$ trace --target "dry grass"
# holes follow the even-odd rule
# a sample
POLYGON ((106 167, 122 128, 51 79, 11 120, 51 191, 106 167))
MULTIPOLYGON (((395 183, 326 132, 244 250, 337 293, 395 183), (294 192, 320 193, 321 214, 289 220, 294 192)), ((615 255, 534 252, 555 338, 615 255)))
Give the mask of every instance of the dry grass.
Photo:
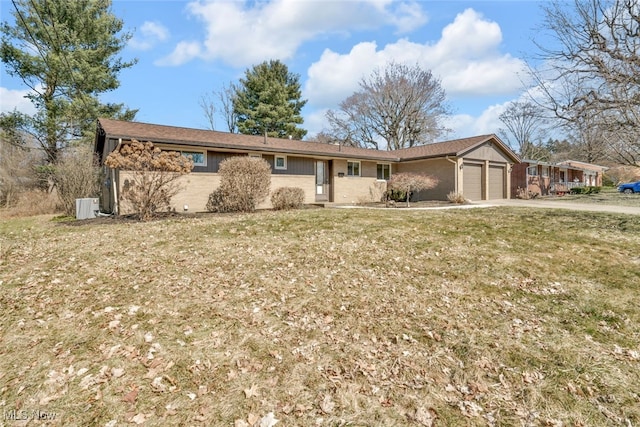
POLYGON ((59 201, 57 193, 51 193, 39 190, 28 190, 18 194, 16 202, 9 207, 0 208, 0 219, 5 218, 12 218, 39 215, 53 214, 62 210, 58 207, 59 201))
POLYGON ((625 194, 618 192, 616 188, 604 187, 599 193, 587 194, 567 194, 560 197, 549 197, 544 200, 555 200, 565 202, 569 202, 612 205, 619 206, 633 206, 640 207, 640 194, 625 194))
POLYGON ((0 404, 5 414, 12 409, 57 414, 49 424, 66 426, 139 424, 150 425, 273 425, 272 416, 283 425, 583 425, 638 425, 640 421, 640 223, 636 217, 575 212, 495 208, 457 211, 357 210, 322 209, 237 215, 214 215, 143 223, 107 221, 60 224, 41 217, 0 222, 0 292, 2 337, 0 341, 0 404))

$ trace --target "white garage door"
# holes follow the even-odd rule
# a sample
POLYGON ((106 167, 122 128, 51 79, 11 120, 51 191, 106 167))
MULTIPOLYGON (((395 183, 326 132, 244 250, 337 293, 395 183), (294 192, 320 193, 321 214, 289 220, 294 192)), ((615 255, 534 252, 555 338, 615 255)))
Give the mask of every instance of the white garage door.
POLYGON ((482 165, 469 163, 463 163, 463 194, 465 198, 473 201, 478 200, 482 200, 482 165))
POLYGON ((505 166, 489 166, 489 199, 505 199, 505 166))

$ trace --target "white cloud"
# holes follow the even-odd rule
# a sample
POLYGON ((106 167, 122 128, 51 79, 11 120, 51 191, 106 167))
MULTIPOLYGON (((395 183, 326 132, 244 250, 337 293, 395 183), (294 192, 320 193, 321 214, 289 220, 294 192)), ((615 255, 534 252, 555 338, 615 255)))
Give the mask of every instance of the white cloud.
POLYGON ((36 110, 30 100, 24 97, 30 92, 27 90, 16 90, 0 87, 0 112, 5 113, 12 112, 14 109, 20 112, 31 115, 35 114, 36 110))
MULTIPOLYGON (((392 25, 400 33, 410 31, 424 24, 427 18, 419 3, 414 1, 393 2, 389 0, 378 0, 335 2, 288 0, 274 0, 266 2, 260 2, 212 0, 213 1, 197 0, 188 4, 187 9, 190 14, 203 22, 205 26, 206 36, 204 40, 197 42, 200 47, 197 52, 192 51, 193 56, 184 55, 184 42, 178 45, 165 64, 179 65, 197 57, 206 60, 218 59, 237 67, 247 66, 271 58, 290 59, 304 42, 329 34, 347 34, 352 31, 377 28, 392 25)), ((192 47, 196 42, 188 42, 192 47)))
POLYGON ((129 42, 129 46, 134 49, 143 51, 151 49, 158 43, 168 40, 170 34, 167 28, 161 24, 156 22, 147 21, 142 24, 138 34, 134 35, 129 42))
POLYGON ((186 42, 184 41, 179 43, 171 54, 155 62, 156 65, 165 66, 176 66, 187 62, 190 60, 199 56, 202 50, 201 45, 197 42, 186 42))
POLYGON ((328 110, 326 109, 320 109, 304 115, 304 127, 308 132, 307 136, 311 137, 316 135, 327 127, 326 117, 325 116, 328 110))
POLYGON ((390 61, 418 64, 432 71, 435 76, 441 79, 444 88, 450 97, 511 94, 517 92, 522 85, 518 74, 524 70, 524 62, 506 53, 500 53, 499 48, 502 38, 500 28, 496 23, 487 21, 479 13, 468 9, 456 17, 453 23, 444 28, 441 39, 434 43, 415 43, 403 38, 378 50, 377 44, 370 42, 364 42, 354 46, 347 54, 339 54, 327 49, 318 61, 311 65, 308 71, 308 80, 305 86, 305 97, 309 98, 314 105, 324 107, 335 105, 358 89, 358 81, 364 76, 370 75, 374 68, 381 66, 390 61))
MULTIPOLYGON (((502 36, 499 24, 487 20, 480 14, 470 8, 456 16, 453 22, 444 28, 440 39, 432 42, 417 43, 404 38, 379 48, 375 42, 363 42, 356 45, 347 53, 341 55, 327 48, 318 60, 309 67, 303 95, 309 102, 309 107, 324 111, 329 108, 337 108, 338 104, 359 89, 358 82, 364 77, 369 76, 374 69, 392 61, 413 65, 418 64, 426 69, 430 69, 436 77, 440 78, 448 97, 457 100, 487 95, 517 97, 522 89, 520 74, 526 66, 523 61, 500 51, 502 36)), ((496 132, 501 125, 497 116, 504 110, 504 105, 495 105, 486 109, 480 116, 456 115, 449 120, 448 126, 455 131, 451 138, 496 132)), ((323 128, 316 116, 313 127, 323 128)))

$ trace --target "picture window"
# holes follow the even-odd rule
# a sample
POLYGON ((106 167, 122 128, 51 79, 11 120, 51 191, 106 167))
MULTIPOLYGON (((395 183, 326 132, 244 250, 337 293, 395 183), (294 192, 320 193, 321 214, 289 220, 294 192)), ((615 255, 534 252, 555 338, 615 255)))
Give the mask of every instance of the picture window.
POLYGON ((194 166, 206 166, 206 155, 204 152, 186 151, 181 151, 181 154, 186 157, 191 158, 194 164, 194 166))

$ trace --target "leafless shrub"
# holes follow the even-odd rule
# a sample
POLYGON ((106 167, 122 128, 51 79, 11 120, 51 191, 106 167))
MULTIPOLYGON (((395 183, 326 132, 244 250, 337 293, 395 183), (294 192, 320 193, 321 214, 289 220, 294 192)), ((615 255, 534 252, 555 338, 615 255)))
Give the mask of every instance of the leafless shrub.
POLYGON ((463 194, 458 192, 457 192, 452 191, 447 194, 447 200, 453 203, 459 204, 463 204, 467 201, 466 200, 463 194))
POLYGON ((62 209, 65 215, 75 216, 76 198, 94 197, 99 194, 100 187, 101 173, 95 157, 90 147, 85 146, 83 147, 77 147, 61 153, 57 163, 53 169, 53 178, 62 209))
POLYGON ((518 187, 516 190, 516 198, 526 200, 532 199, 536 197, 537 197, 537 193, 535 193, 531 191, 529 191, 525 188, 518 187))
POLYGON ((106 158, 105 163, 108 167, 129 171, 120 194, 122 201, 127 202, 141 220, 149 220, 158 212, 170 210, 171 198, 181 190, 176 180, 181 176, 190 173, 193 167, 193 161, 175 151, 163 151, 156 147, 150 142, 142 143, 133 139, 132 141, 121 145, 106 158))
POLYGON ((42 161, 41 153, 36 150, 25 147, 15 145, 0 136, 0 207, 9 208, 17 204, 20 198, 21 193, 32 191, 37 186, 37 182, 34 170, 42 161))
POLYGON ((411 204, 409 203, 412 192, 417 192, 434 188, 438 183, 438 179, 432 176, 426 174, 410 173, 399 173, 392 175, 391 179, 388 184, 388 188, 391 190, 401 191, 406 193, 407 208, 411 204))
POLYGON ((23 189, 16 194, 9 207, 0 210, 0 217, 10 218, 11 217, 25 217, 39 215, 59 213, 58 200, 56 193, 33 188, 35 189, 23 189))
POLYGON ((280 187, 271 194, 271 202, 274 209, 278 210, 299 209, 304 204, 304 191, 302 188, 294 187, 280 187))
POLYGON ((259 204, 266 199, 269 194, 271 175, 271 166, 263 159, 244 156, 226 158, 220 163, 219 172, 221 180, 219 188, 210 194, 206 209, 213 212, 253 212, 259 204))

